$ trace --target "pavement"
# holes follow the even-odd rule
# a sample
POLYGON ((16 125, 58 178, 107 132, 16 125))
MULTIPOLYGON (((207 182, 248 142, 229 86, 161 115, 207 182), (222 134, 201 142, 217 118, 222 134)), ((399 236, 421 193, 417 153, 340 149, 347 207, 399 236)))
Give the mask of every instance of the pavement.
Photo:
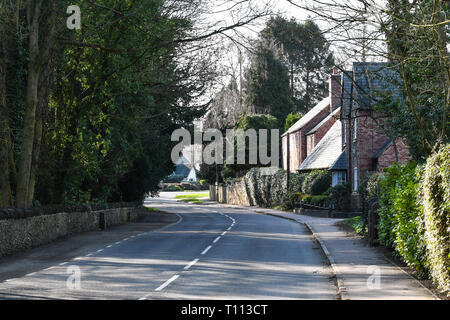
MULTIPOLYGON (((306 226, 318 241, 327 257, 337 278, 339 294, 343 300, 435 300, 440 299, 417 280, 375 248, 369 247, 365 241, 359 237, 343 230, 336 224, 344 219, 323 218, 296 214, 277 210, 254 207, 246 209, 262 214, 275 216, 295 221, 306 226)), ((205 203, 217 207, 224 207, 243 208, 239 206, 220 204, 210 201, 205 203)))
MULTIPOLYGON (((108 234, 102 231, 77 235, 0 261, 0 299, 37 299, 160 300, 171 299, 184 300, 197 299, 242 300, 315 299, 336 300, 338 296, 332 270, 319 246, 306 227, 296 222, 267 215, 262 215, 246 208, 225 208, 217 206, 193 205, 175 201, 163 194, 160 198, 147 199, 145 205, 171 213, 172 219, 154 228, 143 223, 131 224, 110 230, 108 234)), ((159 213, 152 213, 150 217, 158 217, 159 213)))

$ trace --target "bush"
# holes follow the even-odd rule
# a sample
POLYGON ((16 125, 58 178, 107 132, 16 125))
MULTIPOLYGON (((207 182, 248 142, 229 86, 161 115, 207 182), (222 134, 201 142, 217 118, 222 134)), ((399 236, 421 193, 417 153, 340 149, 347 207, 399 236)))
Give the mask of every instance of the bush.
POLYGON ((319 206, 328 206, 330 203, 331 198, 329 196, 323 195, 308 195, 303 197, 303 202, 314 205, 319 206))
POLYGON ((442 290, 450 294, 450 145, 448 144, 437 153, 431 156, 427 161, 420 184, 421 188, 421 192, 419 198, 421 206, 423 235, 426 246, 427 254, 427 265, 429 269, 431 277, 437 286, 442 290))
POLYGON ((420 227, 420 210, 417 204, 418 188, 419 184, 418 175, 421 169, 412 162, 404 166, 397 164, 385 169, 385 174, 380 181, 380 209, 379 232, 380 242, 384 245, 393 248, 406 263, 417 271, 419 276, 424 276, 426 272, 425 261, 425 248, 420 227))
POLYGON ((327 191, 330 187, 332 183, 332 175, 330 171, 326 170, 314 170, 309 173, 304 179, 302 183, 302 192, 307 194, 316 195, 321 195, 327 191))
POLYGON ((221 177, 222 175, 223 180, 233 179, 236 178, 236 174, 234 170, 229 166, 224 166, 221 172, 221 177))
POLYGON ((364 222, 363 218, 360 216, 356 216, 356 217, 349 219, 345 221, 345 224, 351 228, 358 234, 364 236, 368 233, 367 225, 364 222))
POLYGON ((300 192, 295 192, 290 195, 289 199, 292 207, 295 207, 295 203, 301 201, 303 201, 304 197, 308 196, 300 192))
POLYGON ((165 186, 162 191, 166 192, 170 192, 183 191, 183 188, 180 186, 168 185, 170 186, 165 186))
POLYGON ((330 187, 327 192, 330 198, 331 204, 333 204, 336 209, 339 210, 344 210, 350 207, 350 186, 347 182, 347 184, 339 184, 333 187, 330 187))

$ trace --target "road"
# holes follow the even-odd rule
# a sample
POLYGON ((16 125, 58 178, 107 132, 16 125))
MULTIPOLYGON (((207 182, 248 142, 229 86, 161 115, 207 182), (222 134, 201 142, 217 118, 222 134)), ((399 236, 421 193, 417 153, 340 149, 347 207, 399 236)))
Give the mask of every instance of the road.
POLYGON ((205 205, 194 205, 177 202, 167 197, 146 200, 146 205, 177 214, 177 221, 159 230, 138 233, 113 243, 106 244, 95 251, 87 252, 68 261, 56 260, 50 267, 25 275, 0 282, 0 299, 130 299, 134 300, 173 299, 336 299, 336 288, 332 279, 331 270, 318 246, 304 227, 298 223, 241 209, 231 209, 205 205))

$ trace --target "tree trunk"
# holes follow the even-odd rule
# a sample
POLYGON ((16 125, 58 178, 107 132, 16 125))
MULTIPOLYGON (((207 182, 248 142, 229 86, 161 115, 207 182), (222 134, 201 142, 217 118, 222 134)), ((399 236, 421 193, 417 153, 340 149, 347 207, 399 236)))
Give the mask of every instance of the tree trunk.
POLYGON ((50 89, 53 77, 53 59, 50 57, 45 64, 42 70, 39 82, 39 101, 36 113, 36 120, 34 141, 32 161, 31 165, 30 176, 27 199, 27 206, 31 206, 34 198, 35 188, 39 165, 42 141, 43 137, 43 127, 47 117, 50 89))
POLYGON ((10 178, 9 160, 10 158, 11 146, 9 122, 9 111, 7 107, 6 94, 6 62, 7 58, 5 44, 4 34, 2 26, 0 24, 0 36, 2 37, 0 40, 0 207, 8 207, 12 206, 12 196, 10 178))
POLYGON ((19 170, 17 178, 16 201, 16 206, 22 208, 28 207, 28 196, 32 162, 36 122, 36 112, 38 104, 38 90, 40 74, 39 44, 39 22, 40 8, 39 1, 29 1, 27 10, 29 31, 29 51, 30 59, 28 65, 26 104, 24 119, 23 136, 19 166, 19 170))

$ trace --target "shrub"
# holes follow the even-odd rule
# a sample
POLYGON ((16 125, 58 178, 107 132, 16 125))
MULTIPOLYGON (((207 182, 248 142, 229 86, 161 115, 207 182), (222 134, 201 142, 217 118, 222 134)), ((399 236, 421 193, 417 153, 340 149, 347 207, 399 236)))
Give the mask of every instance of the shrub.
POLYGON ((234 170, 229 166, 224 166, 224 167, 221 172, 221 175, 223 179, 224 180, 232 179, 236 178, 236 174, 234 170))
POLYGON ((379 191, 380 193, 379 183, 383 175, 379 172, 371 172, 373 173, 366 174, 361 180, 358 190, 361 199, 362 217, 365 224, 368 224, 368 216, 370 207, 375 201, 379 199, 379 191))
POLYGON ((350 200, 349 202, 350 194, 350 187, 348 183, 346 184, 339 184, 333 187, 330 187, 327 192, 330 198, 331 203, 335 206, 336 209, 341 210, 347 209, 350 205, 350 200))
POLYGON ((364 222, 363 218, 359 216, 356 216, 356 217, 349 219, 345 221, 345 224, 354 230, 357 234, 362 235, 366 235, 368 231, 367 228, 366 224, 364 222))
POLYGON ((168 185, 170 186, 165 186, 163 189, 164 192, 170 192, 183 191, 183 188, 180 186, 168 185))
POLYGON ((326 192, 330 187, 332 183, 332 175, 330 171, 326 170, 314 170, 309 173, 304 179, 302 185, 302 192, 308 194, 316 195, 320 195, 326 192))
POLYGON ((379 232, 380 242, 386 246, 392 247, 407 264, 418 272, 419 276, 423 276, 426 272, 425 263, 425 249, 421 231, 419 227, 420 223, 420 211, 417 204, 418 188, 418 176, 419 168, 412 162, 404 166, 397 164, 385 169, 385 174, 380 181, 380 211, 379 232))
POLYGON ((422 208, 422 225, 424 241, 426 243, 427 257, 427 265, 429 269, 431 277, 437 286, 442 290, 450 294, 450 145, 448 144, 429 158, 425 167, 420 185, 421 185, 420 203, 422 208))
POLYGON ((295 206, 295 202, 302 201, 306 195, 300 192, 295 192, 290 195, 289 199, 292 206, 293 207, 295 206))
POLYGON ((318 206, 325 206, 329 205, 331 197, 324 195, 308 195, 303 197, 303 202, 318 206))

